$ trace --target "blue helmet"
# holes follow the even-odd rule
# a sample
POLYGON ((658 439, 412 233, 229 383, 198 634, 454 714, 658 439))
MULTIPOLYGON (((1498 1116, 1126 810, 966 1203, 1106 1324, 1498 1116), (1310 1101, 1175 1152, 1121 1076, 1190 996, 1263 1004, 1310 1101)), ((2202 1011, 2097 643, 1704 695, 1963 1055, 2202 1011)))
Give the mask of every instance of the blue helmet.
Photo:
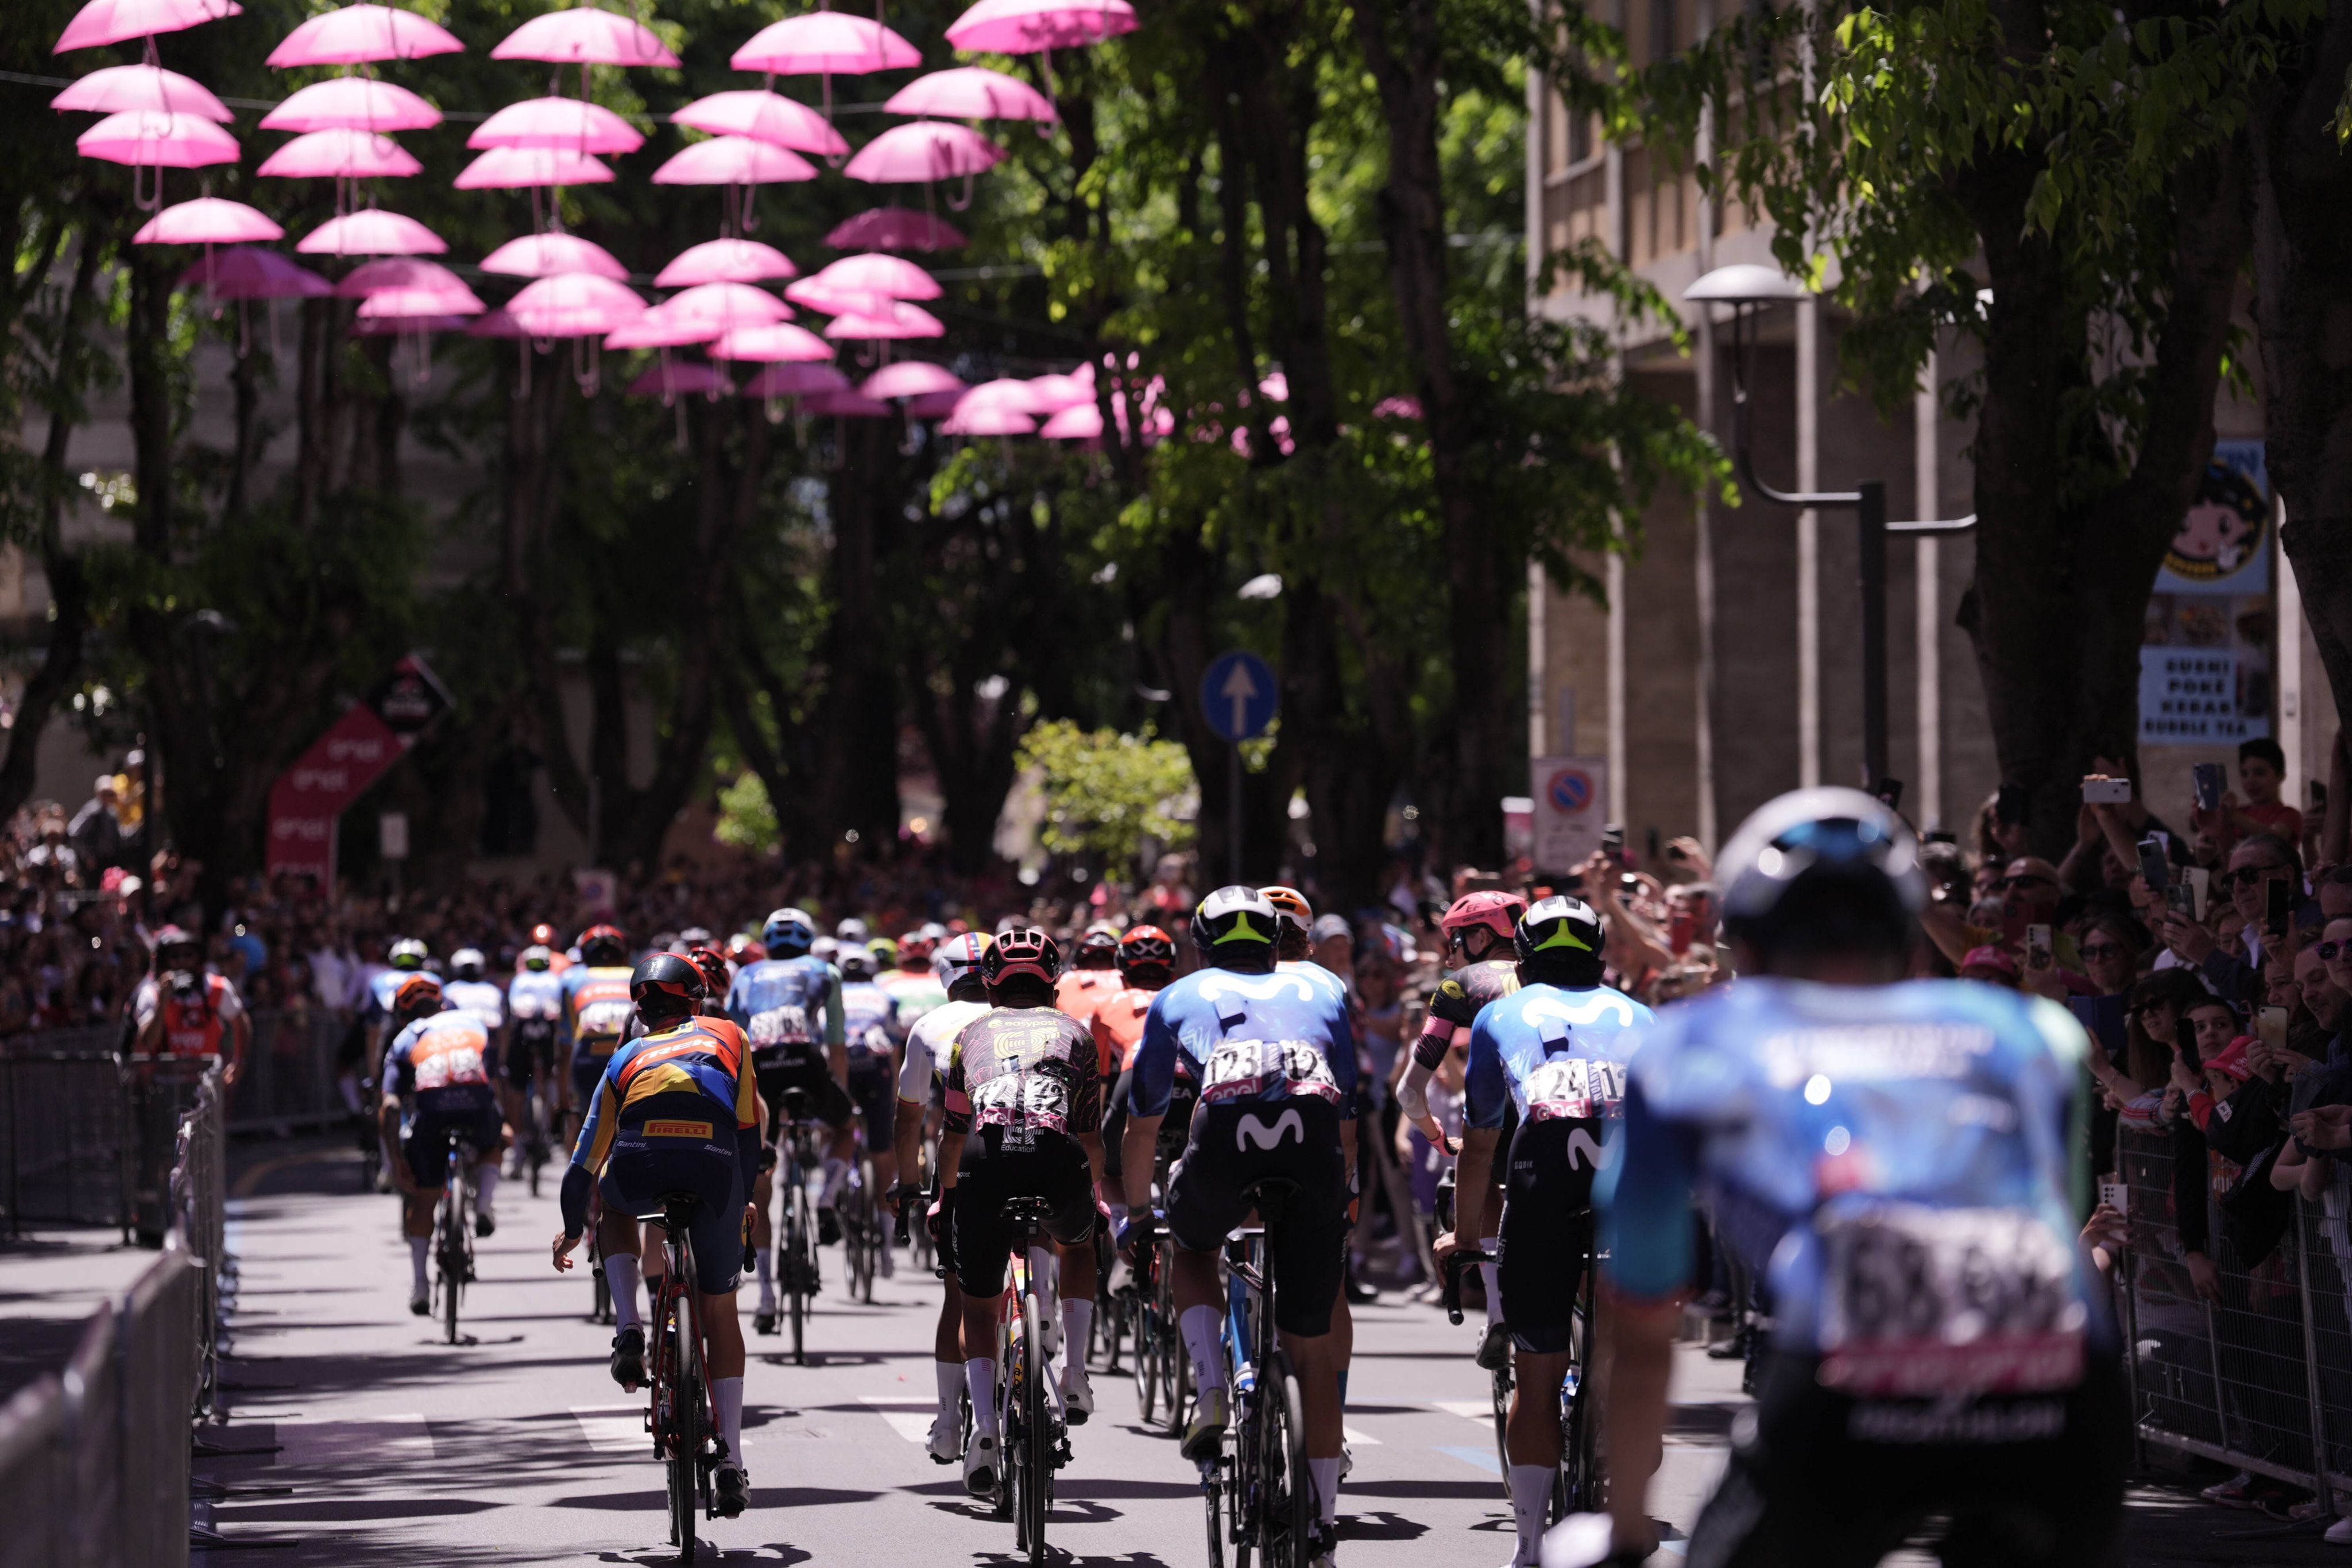
POLYGON ((797 908, 782 908, 772 912, 763 924, 761 939, 770 956, 776 958, 797 956, 807 954, 816 935, 814 922, 809 915, 797 908))

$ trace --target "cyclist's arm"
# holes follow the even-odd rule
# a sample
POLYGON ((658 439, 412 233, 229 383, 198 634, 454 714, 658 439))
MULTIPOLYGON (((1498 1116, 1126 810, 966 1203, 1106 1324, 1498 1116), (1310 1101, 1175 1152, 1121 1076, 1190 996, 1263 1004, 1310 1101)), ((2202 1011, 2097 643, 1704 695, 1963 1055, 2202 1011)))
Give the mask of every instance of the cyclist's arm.
POLYGON ((251 1031, 250 1015, 241 1008, 228 1021, 229 1058, 225 1072, 225 1082, 233 1087, 243 1075, 247 1061, 251 1031))
POLYGON ((765 1123, 764 1109, 759 1094, 747 1040, 739 1040, 735 1091, 736 1137, 739 1169, 747 1194, 758 1168, 765 1123))
POLYGON ((616 1126, 616 1109, 612 1102, 609 1076, 598 1081, 562 1186, 560 1198, 566 1238, 578 1238, 584 1232, 590 1191, 608 1155, 616 1126))
POLYGON ((1499 1128, 1465 1127, 1456 1169, 1454 1246, 1468 1249, 1476 1248, 1486 1206, 1471 1196, 1484 1192, 1494 1178, 1494 1159, 1499 1142, 1499 1128))
POLYGON ((942 1083, 943 1119, 936 1163, 942 1192, 956 1186, 960 1165, 954 1150, 971 1126, 971 1103, 965 1087, 961 1051, 951 1052, 951 1061, 942 1083))

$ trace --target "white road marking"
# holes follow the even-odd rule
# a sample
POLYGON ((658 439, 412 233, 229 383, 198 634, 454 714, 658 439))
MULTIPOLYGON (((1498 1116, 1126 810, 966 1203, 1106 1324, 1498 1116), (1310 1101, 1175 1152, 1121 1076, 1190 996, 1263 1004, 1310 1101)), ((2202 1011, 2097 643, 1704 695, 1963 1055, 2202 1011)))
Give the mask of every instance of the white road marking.
POLYGON ((644 1426, 646 1406, 570 1406, 585 1441, 594 1452, 641 1455, 650 1452, 652 1441, 644 1426))
POLYGON ((1349 1444, 1358 1447, 1381 1446, 1381 1440, 1355 1427, 1343 1426, 1343 1437, 1349 1444))
POLYGON ((937 1408, 935 1402, 916 1397, 899 1396, 861 1396, 860 1402, 871 1407, 887 1421, 900 1437, 914 1443, 927 1444, 937 1408))
POLYGON ((364 1463, 373 1465, 387 1459, 408 1461, 433 1459, 436 1452, 425 1416, 419 1412, 337 1420, 297 1420, 276 1423, 274 1432, 280 1449, 276 1461, 282 1466, 323 1467, 364 1463))
POLYGON ((1491 1401, 1449 1400, 1438 1400, 1430 1402, 1436 1408, 1484 1425, 1491 1425, 1493 1415, 1491 1401))

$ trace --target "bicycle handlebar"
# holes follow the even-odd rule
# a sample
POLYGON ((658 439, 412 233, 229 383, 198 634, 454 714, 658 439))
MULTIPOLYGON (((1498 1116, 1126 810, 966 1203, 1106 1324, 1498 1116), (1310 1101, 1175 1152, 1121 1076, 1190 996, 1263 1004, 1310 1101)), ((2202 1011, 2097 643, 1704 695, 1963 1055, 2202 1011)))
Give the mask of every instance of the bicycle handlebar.
POLYGON ((1495 1260, 1493 1255, 1480 1249, 1459 1249, 1449 1254, 1443 1261, 1442 1300, 1451 1323, 1458 1326, 1465 1319, 1460 1299, 1460 1279, 1462 1271, 1468 1267, 1495 1260))

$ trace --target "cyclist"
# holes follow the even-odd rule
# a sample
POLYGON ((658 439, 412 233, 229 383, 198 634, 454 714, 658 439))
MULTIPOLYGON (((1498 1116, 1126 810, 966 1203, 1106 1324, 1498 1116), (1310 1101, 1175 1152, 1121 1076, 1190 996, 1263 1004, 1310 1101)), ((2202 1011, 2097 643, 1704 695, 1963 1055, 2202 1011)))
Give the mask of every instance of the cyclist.
POLYGON ((629 997, 629 947, 626 936, 614 925, 599 924, 583 932, 577 944, 581 960, 559 976, 562 997, 560 1042, 569 1057, 570 1070, 565 1087, 566 1134, 575 1141, 594 1087, 611 1056, 622 1041, 634 1014, 629 997))
POLYGON ((239 993, 226 977, 205 970, 198 940, 178 925, 166 925, 156 934, 152 973, 142 980, 133 996, 130 1009, 133 1026, 132 1054, 141 1060, 226 1058, 223 1081, 233 1087, 242 1073, 250 1042, 251 1022, 239 993))
POLYGON ((509 1025, 501 1051, 510 1124, 520 1130, 532 1125, 530 1100, 535 1092, 543 1104, 552 1104, 556 1096, 551 1080, 555 1062, 555 1043, 563 1005, 562 987, 554 967, 557 956, 546 944, 533 943, 517 956, 514 974, 508 983, 506 1003, 509 1025))
POLYGON ((963 1460, 967 1490, 979 1496, 994 1487, 997 1450, 995 1321, 1017 1235, 1002 1217, 1007 1201, 1019 1197, 1046 1198, 1053 1207, 1043 1227, 1059 1252, 1063 1363, 1058 1404, 1068 1425, 1084 1424, 1094 1403, 1083 1364, 1097 1281, 1093 1246, 1104 1086, 1094 1040, 1083 1026, 1053 1006, 1061 955, 1052 938, 1035 926, 1019 926, 995 939, 980 964, 992 1009, 964 1026, 943 1081, 947 1136, 961 1143, 957 1161, 942 1165, 942 1182, 960 1191, 953 1211, 955 1270, 963 1297, 967 1384, 974 1416, 972 1447, 963 1460))
POLYGON ((449 975, 443 986, 443 998, 446 1008, 471 1011, 478 1018, 497 1050, 502 1068, 493 1086, 509 1126, 519 1128, 526 1125, 527 1105, 510 1084, 512 1053, 509 1038, 506 989, 486 977, 488 961, 479 949, 467 946, 450 954, 449 975))
MULTIPOLYGON (((1633 1030, 1653 1020, 1650 1009, 1601 984, 1605 932, 1599 915, 1580 900, 1555 895, 1527 908, 1517 924, 1519 988, 1479 1011, 1470 1038, 1458 1193, 1483 1192, 1496 1166, 1507 1108, 1517 1110, 1517 1128, 1503 1155, 1507 1197, 1499 1228, 1501 1312, 1514 1348, 1515 1379, 1507 1432, 1510 1490, 1518 1539, 1512 1568, 1536 1568, 1550 1493, 1562 1458, 1559 1396, 1575 1345, 1575 1313, 1590 1254, 1591 1197, 1619 1101, 1633 1030)), ((1482 1217, 1458 1202, 1454 1231, 1437 1241, 1438 1260, 1473 1244, 1482 1217)), ((1585 1387, 1598 1387, 1587 1367, 1585 1387)))
POLYGON ((530 946, 550 948, 551 959, 550 969, 559 974, 572 966, 572 961, 564 952, 556 927, 544 922, 534 925, 530 935, 530 946))
MULTIPOLYGON (((805 1093, 812 1113, 833 1131, 818 1207, 820 1245, 829 1245, 840 1238, 835 1203, 847 1174, 854 1146, 845 1012, 838 970, 812 954, 817 938, 813 919, 796 907, 773 910, 762 926, 761 944, 770 956, 739 972, 728 995, 727 1013, 746 1033, 751 1043, 760 1092, 769 1109, 768 1142, 774 1143, 788 1088, 805 1093), (822 1034, 815 1016, 823 1010, 822 1034)), ((761 1259, 770 1259, 770 1176, 762 1173, 754 1189, 755 1240, 761 1259)), ((772 1281, 761 1274, 762 1300, 772 1301, 772 1281)))
POLYGON ((646 1381, 646 1340, 637 1308, 638 1215, 656 1212, 668 1195, 687 1191, 697 1197, 691 1236, 714 1411, 722 1449, 714 1488, 720 1515, 737 1517, 749 1500, 741 1435, 745 1349, 735 1301, 750 1218, 744 1175, 757 1166, 761 1131, 747 1041, 730 1019, 703 1016, 704 977, 687 958, 664 952, 649 956, 631 973, 629 994, 646 1031, 614 1052, 595 1085, 587 1118, 561 1190, 563 1229, 553 1242, 554 1265, 561 1271, 583 1239, 592 1185, 602 1197, 596 1245, 613 1289, 616 1328, 609 1366, 614 1379, 630 1393, 646 1381))
MULTIPOLYGON (((1458 897, 1440 917, 1447 959, 1458 964, 1429 995, 1426 1021, 1396 1088, 1400 1111, 1443 1154, 1454 1145, 1427 1106, 1426 1088, 1450 1050, 1467 1045, 1475 1019, 1486 1004, 1514 993, 1521 984, 1515 944, 1518 920, 1527 902, 1516 894, 1484 890, 1458 897)), ((1510 1354, 1510 1341, 1502 1318, 1496 1264, 1479 1264, 1487 1322, 1475 1363, 1489 1372, 1503 1368, 1510 1354)), ((1457 1228, 1465 1213, 1476 1218, 1479 1249, 1496 1254, 1503 1198, 1500 1180, 1489 1181, 1482 1194, 1461 1187, 1457 1169, 1455 1199, 1457 1228)), ((1516 1107, 1507 1106, 1496 1145, 1507 1148, 1515 1129, 1516 1107)))
POLYGON ((380 1080, 384 1089, 378 1120, 388 1167, 403 1197, 404 1227, 413 1259, 411 1312, 423 1317, 431 1312, 426 1264, 436 1209, 444 1195, 450 1146, 460 1133, 471 1135, 478 1161, 476 1233, 485 1239, 495 1232, 494 1201, 502 1139, 501 1119, 492 1084, 497 1069, 497 1046, 477 1014, 464 1009, 445 1009, 444 988, 433 975, 412 975, 394 994, 389 1019, 398 1031, 385 1052, 380 1080))
MULTIPOLYGON (((901 1213, 922 1196, 915 1182, 928 1108, 936 1095, 963 1027, 991 1009, 981 964, 989 945, 984 937, 969 934, 936 945, 931 962, 936 983, 948 1000, 924 1013, 909 1030, 900 1067, 893 1142, 899 1181, 891 1190, 893 1204, 901 1213)), ((952 1250, 952 1186, 943 1182, 938 1196, 939 1213, 928 1220, 941 1246, 944 1297, 935 1336, 935 1374, 938 1403, 927 1448, 935 1463, 950 1464, 961 1458, 959 1397, 966 1388, 962 1295, 956 1280, 952 1250)), ((939 1151, 934 1168, 945 1170, 945 1151, 939 1151)))
POLYGON ((1600 1184, 1605 1279, 1614 1301, 1608 1423, 1614 1562, 1633 1563, 1655 1545, 1644 1495, 1659 1457, 1670 1346, 1691 1267, 1695 1191, 1708 1194, 1721 1243, 1771 1282, 1776 1315, 1751 1413, 1688 1544, 1692 1563, 1874 1564, 1929 1513, 1951 1519, 1946 1563, 2078 1564, 2105 1562, 2118 1526, 2131 1436, 2116 1333, 2074 1235, 2088 1166, 2077 1155, 2087 1037, 2063 1007, 1990 985, 1904 978, 1927 889, 1910 831, 1887 808, 1858 790, 1821 788, 1781 795, 1747 820, 1717 861, 1727 929, 1742 979, 1662 1016, 1633 1055, 1620 1153, 1600 1184))
POLYGON ((1251 1209, 1244 1189, 1265 1178, 1295 1183, 1285 1222, 1268 1237, 1279 1279, 1273 1313, 1298 1376, 1305 1410, 1305 1446, 1319 1506, 1312 1558, 1332 1555, 1342 1437, 1331 1314, 1343 1283, 1349 1204, 1354 1183, 1356 1049, 1344 998, 1337 987, 1274 968, 1278 917, 1273 904, 1255 888, 1231 885, 1209 894, 1193 914, 1191 936, 1206 967, 1175 980, 1155 996, 1133 1064, 1122 1163, 1129 1217, 1119 1247, 1130 1256, 1147 1236, 1152 1151, 1181 1056, 1199 1074, 1202 1102, 1167 1194, 1167 1225, 1176 1248, 1174 1286, 1181 1331, 1202 1390, 1181 1448, 1196 1464, 1215 1455, 1229 1417, 1217 1249, 1251 1209))
POLYGON ((747 933, 731 937, 726 946, 727 955, 733 967, 737 972, 751 964, 764 960, 768 956, 765 947, 756 939, 747 933))
POLYGON ((434 973, 426 945, 418 939, 403 937, 393 940, 386 952, 387 967, 371 974, 361 1009, 362 1023, 366 1031, 366 1061, 378 1063, 391 1035, 390 1020, 394 996, 409 978, 420 973, 434 973))
MULTIPOLYGON (((842 999, 848 1055, 848 1087, 851 1098, 863 1117, 877 1195, 888 1192, 897 1183, 893 1136, 895 1088, 898 1076, 898 1051, 906 1031, 893 996, 876 983, 877 963, 869 949, 851 945, 841 951, 842 999)), ((882 1247, 877 1272, 888 1278, 896 1272, 892 1247, 882 1247)))
MULTIPOLYGON (((1129 1073, 1154 995, 1173 978, 1176 953, 1173 940, 1159 926, 1137 924, 1120 936, 1117 949, 1117 967, 1123 986, 1095 1009, 1090 1024, 1105 1077, 1114 1084, 1107 1107, 1104 1132, 1104 1197, 1114 1227, 1122 1222, 1128 1214, 1120 1155, 1130 1086, 1129 1073)), ((1170 1116, 1180 1127, 1188 1122, 1192 1095, 1187 1088, 1181 1110, 1172 1105, 1170 1116)))
POLYGON ((1118 942, 1118 930, 1098 921, 1087 928, 1076 947, 1071 964, 1056 982, 1055 1006, 1085 1025, 1089 1025, 1096 1008, 1120 988, 1116 967, 1118 942))
POLYGON ((692 948, 687 956, 703 978, 705 989, 698 1009, 701 1016, 725 1018, 724 999, 731 985, 735 968, 725 952, 708 943, 692 948))

